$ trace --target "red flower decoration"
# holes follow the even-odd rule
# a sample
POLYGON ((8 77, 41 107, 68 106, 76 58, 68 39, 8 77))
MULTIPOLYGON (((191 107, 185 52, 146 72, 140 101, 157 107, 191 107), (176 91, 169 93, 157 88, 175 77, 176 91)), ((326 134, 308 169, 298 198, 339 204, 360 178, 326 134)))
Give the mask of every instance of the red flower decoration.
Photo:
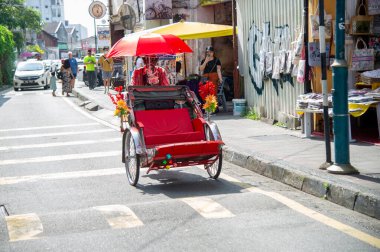
POLYGON ((203 101, 205 101, 207 96, 210 95, 216 96, 215 84, 213 82, 209 81, 208 81, 203 84, 200 81, 199 88, 199 94, 201 97, 203 101))

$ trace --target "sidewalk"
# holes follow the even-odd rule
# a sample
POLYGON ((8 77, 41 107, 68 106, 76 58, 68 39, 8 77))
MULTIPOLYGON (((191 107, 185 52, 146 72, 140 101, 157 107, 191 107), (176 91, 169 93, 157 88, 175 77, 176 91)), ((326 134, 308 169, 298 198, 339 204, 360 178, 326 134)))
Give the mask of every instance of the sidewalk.
MULTIPOLYGON (((371 145, 359 142, 350 144, 351 164, 360 171, 360 175, 336 175, 317 169, 325 160, 324 142, 322 138, 305 139, 299 131, 288 130, 261 122, 234 116, 230 113, 219 113, 211 119, 216 122, 226 145, 224 149, 224 159, 228 161, 289 185, 310 194, 320 197, 324 197, 328 200, 358 212, 380 219, 380 146, 371 145)), ((119 127, 119 120, 113 116, 114 106, 108 96, 104 94, 104 88, 99 87, 91 91, 81 82, 77 82, 76 87, 73 92, 79 99, 92 101, 89 107, 99 106, 99 110, 92 114, 119 127)), ((334 155, 334 148, 331 153, 334 155)))

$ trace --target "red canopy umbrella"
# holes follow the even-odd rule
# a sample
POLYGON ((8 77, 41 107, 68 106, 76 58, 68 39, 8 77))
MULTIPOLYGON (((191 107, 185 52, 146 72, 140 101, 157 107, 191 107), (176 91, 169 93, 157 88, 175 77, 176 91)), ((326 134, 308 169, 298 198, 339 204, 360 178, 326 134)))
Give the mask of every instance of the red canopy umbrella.
POLYGON ((134 56, 145 56, 161 54, 168 54, 173 55, 179 53, 187 53, 192 52, 191 48, 183 41, 175 35, 167 34, 166 35, 156 34, 148 33, 150 34, 138 33, 136 34, 130 34, 116 42, 107 55, 107 57, 134 56))

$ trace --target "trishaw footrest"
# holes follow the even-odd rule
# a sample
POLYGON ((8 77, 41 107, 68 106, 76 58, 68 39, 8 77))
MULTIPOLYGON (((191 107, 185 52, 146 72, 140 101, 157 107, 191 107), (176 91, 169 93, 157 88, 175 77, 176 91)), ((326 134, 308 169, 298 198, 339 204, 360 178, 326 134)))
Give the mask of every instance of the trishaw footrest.
POLYGON ((192 159, 196 156, 198 160, 201 159, 208 159, 212 156, 218 155, 223 144, 223 141, 200 141, 202 142, 196 141, 198 142, 191 142, 171 144, 156 146, 155 148, 156 152, 154 158, 155 161, 163 160, 166 159, 168 154, 175 160, 192 159))

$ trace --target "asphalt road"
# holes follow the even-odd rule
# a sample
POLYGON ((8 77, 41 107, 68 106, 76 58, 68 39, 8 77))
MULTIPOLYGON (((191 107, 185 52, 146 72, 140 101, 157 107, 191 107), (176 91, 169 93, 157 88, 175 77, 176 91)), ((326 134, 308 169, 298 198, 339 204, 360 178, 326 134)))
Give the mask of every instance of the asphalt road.
POLYGON ((143 171, 137 189, 128 184, 121 158, 121 133, 96 119, 77 106, 75 98, 52 97, 50 91, 36 90, 20 92, 3 92, 0 97, 0 206, 0 251, 199 251, 380 251, 380 222, 376 220, 299 191, 228 163, 224 161, 222 178, 217 181, 209 179, 206 172, 199 167, 191 167, 147 174, 143 171))

